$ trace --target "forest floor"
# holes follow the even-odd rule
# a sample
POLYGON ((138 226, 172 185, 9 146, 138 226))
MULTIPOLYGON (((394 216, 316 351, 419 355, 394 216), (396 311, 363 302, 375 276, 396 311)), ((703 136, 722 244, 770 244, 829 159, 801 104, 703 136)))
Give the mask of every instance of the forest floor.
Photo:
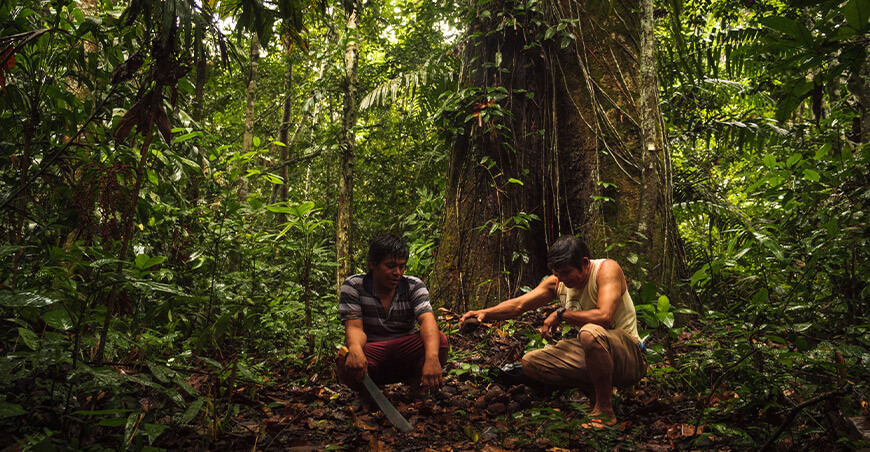
MULTIPOLYGON (((709 449, 727 450, 703 426, 696 429, 698 398, 670 392, 646 378, 631 390, 618 392, 614 401, 619 422, 614 428, 598 430, 580 427, 587 422, 588 399, 579 390, 559 390, 501 383, 498 370, 502 365, 519 360, 535 326, 529 320, 496 327, 486 325, 471 333, 460 333, 456 318, 450 315, 441 326, 457 327, 447 331, 452 349, 444 386, 439 393, 418 397, 411 397, 403 384, 389 385, 383 388, 384 394, 413 426, 413 431, 406 434, 397 431, 377 408, 366 409, 359 406, 352 391, 336 381, 333 365, 296 364, 276 373, 274 381, 262 388, 238 388, 232 402, 242 407, 235 417, 223 421, 219 429, 214 425, 202 427, 202 431, 177 431, 165 433, 160 442, 172 449, 320 451, 327 450, 404 451, 409 450, 451 451, 472 450, 495 452, 505 450, 640 450, 709 449)), ((692 335, 684 333, 676 348, 688 346, 692 335)))

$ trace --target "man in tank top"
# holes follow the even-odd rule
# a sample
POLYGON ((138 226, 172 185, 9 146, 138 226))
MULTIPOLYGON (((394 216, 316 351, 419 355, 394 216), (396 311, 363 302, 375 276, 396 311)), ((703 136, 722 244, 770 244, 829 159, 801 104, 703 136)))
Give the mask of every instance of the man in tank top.
POLYGON ((486 309, 469 311, 462 316, 461 321, 475 317, 479 322, 514 318, 527 311, 537 309, 558 298, 560 307, 547 317, 541 329, 542 336, 549 338, 552 332, 563 323, 580 329, 577 337, 558 341, 555 345, 530 352, 522 358, 522 370, 529 379, 560 387, 579 387, 590 397, 593 407, 590 413, 591 426, 597 428, 615 425, 617 421, 611 404, 613 387, 623 388, 632 386, 646 375, 647 365, 642 343, 638 334, 635 308, 627 289, 626 279, 619 264, 611 259, 591 259, 588 247, 580 238, 565 235, 559 238, 548 251, 548 265, 553 273, 531 291, 486 309))

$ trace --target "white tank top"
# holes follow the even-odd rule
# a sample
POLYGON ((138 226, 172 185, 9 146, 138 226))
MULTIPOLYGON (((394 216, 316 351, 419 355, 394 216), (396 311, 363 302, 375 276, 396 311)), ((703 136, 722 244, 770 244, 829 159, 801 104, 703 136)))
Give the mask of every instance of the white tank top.
MULTIPOLYGON (((588 310, 597 308, 598 289, 597 284, 597 275, 601 265, 606 259, 591 260, 592 272, 585 287, 576 289, 568 288, 560 282, 557 289, 557 295, 562 306, 569 310, 588 310)), ((635 307, 627 288, 622 295, 621 299, 618 303, 613 322, 613 328, 620 328, 626 331, 640 343, 640 338, 638 333, 635 307)))

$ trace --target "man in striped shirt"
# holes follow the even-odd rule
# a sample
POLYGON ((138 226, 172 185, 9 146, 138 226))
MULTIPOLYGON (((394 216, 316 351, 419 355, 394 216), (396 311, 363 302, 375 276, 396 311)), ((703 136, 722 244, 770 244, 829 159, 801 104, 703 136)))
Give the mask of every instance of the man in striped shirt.
POLYGON ((362 395, 361 379, 367 372, 378 385, 399 382, 410 382, 415 389, 435 389, 443 385, 442 367, 447 361, 447 338, 439 329, 430 303, 428 290, 419 278, 404 275, 409 254, 409 247, 402 238, 391 234, 382 234, 371 240, 367 258, 369 273, 352 275, 342 284, 339 302, 340 318, 345 327, 348 353, 339 359, 337 368, 339 379, 362 395))

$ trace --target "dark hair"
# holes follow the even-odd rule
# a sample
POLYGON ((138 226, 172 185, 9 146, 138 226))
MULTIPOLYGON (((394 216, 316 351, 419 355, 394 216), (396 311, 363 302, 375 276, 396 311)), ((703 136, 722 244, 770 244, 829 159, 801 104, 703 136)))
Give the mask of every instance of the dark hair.
POLYGON ((382 233, 373 238, 370 242, 367 257, 367 262, 373 266, 377 266, 386 256, 391 256, 397 259, 407 259, 409 256, 409 248, 404 239, 396 235, 388 233, 382 233))
POLYGON ((572 235, 563 235, 554 242, 549 249, 547 264, 551 270, 558 269, 570 266, 578 269, 582 269, 583 263, 583 258, 590 258, 590 252, 585 242, 581 239, 572 235))

